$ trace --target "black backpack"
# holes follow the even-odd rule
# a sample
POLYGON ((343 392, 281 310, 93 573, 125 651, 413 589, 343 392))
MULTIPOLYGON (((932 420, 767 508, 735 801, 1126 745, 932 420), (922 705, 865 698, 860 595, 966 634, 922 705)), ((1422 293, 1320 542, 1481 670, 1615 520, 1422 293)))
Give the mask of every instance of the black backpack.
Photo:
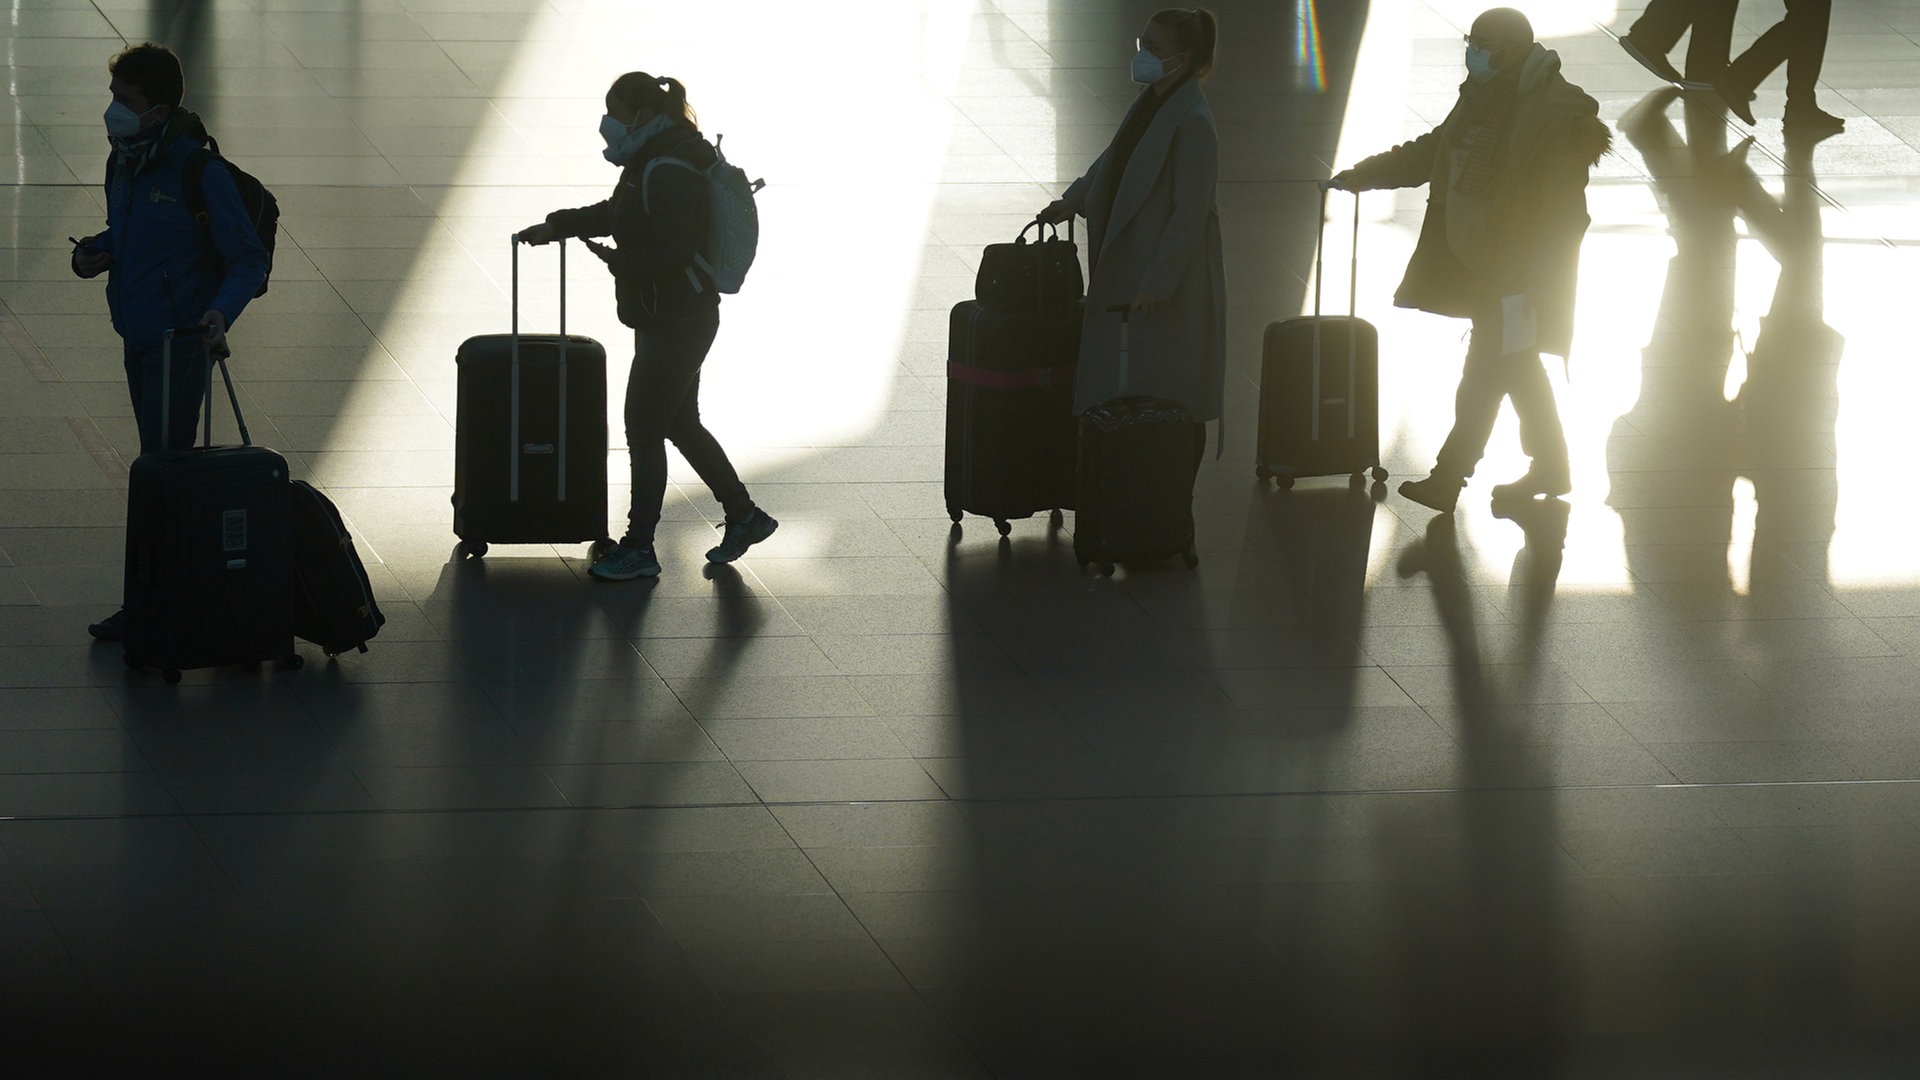
POLYGON ((192 152, 184 165, 183 188, 186 205, 197 222, 210 228, 210 219, 203 186, 203 175, 209 161, 217 161, 226 168, 238 190, 249 221, 268 251, 269 259, 268 277, 263 279, 254 296, 267 293, 280 211, 277 199, 257 178, 221 156, 217 142, 209 135, 206 145, 192 152))

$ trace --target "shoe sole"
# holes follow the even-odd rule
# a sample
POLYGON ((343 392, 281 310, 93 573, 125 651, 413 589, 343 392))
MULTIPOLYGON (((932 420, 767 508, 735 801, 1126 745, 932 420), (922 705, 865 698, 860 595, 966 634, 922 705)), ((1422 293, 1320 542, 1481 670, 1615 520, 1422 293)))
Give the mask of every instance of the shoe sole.
POLYGON ((1660 80, 1673 85, 1683 85, 1688 81, 1661 56, 1656 62, 1652 54, 1646 52, 1628 38, 1623 36, 1618 40, 1623 50, 1646 70, 1660 80))
POLYGON ((660 573, 660 567, 656 566, 650 569, 639 570, 632 573, 623 575, 603 572, 591 566, 588 571, 589 576, 596 580, 610 582, 622 582, 645 578, 658 577, 660 573))
POLYGON ((1455 512, 1457 505, 1457 499, 1454 505, 1443 506, 1435 504, 1407 491, 1404 486, 1398 492, 1410 501, 1439 513, 1448 514, 1455 512))

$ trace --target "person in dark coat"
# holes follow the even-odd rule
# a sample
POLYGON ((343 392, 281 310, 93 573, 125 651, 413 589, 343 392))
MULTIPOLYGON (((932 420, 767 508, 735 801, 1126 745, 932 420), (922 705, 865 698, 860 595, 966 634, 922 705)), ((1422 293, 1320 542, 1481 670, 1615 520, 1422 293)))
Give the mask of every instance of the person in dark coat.
POLYGON ((1561 75, 1559 56, 1535 42, 1530 22, 1517 10, 1496 7, 1477 17, 1468 36, 1465 60, 1469 74, 1454 108, 1438 127, 1417 139, 1363 160, 1325 183, 1349 191, 1430 185, 1427 215, 1394 304, 1472 321, 1472 335, 1456 397, 1456 420, 1429 478, 1400 485, 1403 496, 1448 513, 1483 455, 1502 400, 1511 399, 1519 418, 1522 446, 1533 462, 1523 478, 1492 488, 1495 500, 1563 495, 1572 490, 1567 448, 1541 352, 1565 356, 1570 348, 1580 244, 1589 222, 1584 194, 1590 168, 1610 146, 1611 132, 1598 118, 1596 101, 1561 75))
MULTIPOLYGON (((188 188, 188 160, 210 140, 200 117, 182 107, 186 79, 178 57, 163 45, 143 42, 119 52, 108 64, 112 102, 103 118, 111 150, 105 176, 106 229, 75 241, 70 264, 74 275, 87 280, 106 273, 106 300, 114 329, 123 338, 123 361, 142 454, 192 446, 207 373, 198 346, 174 351, 166 384, 171 399, 163 401, 162 342, 166 331, 194 324, 204 325, 206 347, 218 356, 227 354, 227 335, 269 275, 272 256, 252 224, 238 187, 225 168, 205 166, 198 181, 208 220, 196 221, 188 188)), ((87 629, 94 638, 111 642, 126 639, 125 607, 87 629)))
POLYGON ((1731 36, 1738 0, 1650 0, 1644 12, 1618 41, 1624 51, 1657 77, 1687 90, 1708 90, 1723 75, 1730 58, 1731 36), (1687 29, 1691 29, 1684 75, 1673 67, 1667 56, 1687 29))
POLYGON ((1757 122, 1751 108, 1758 85, 1783 63, 1787 66, 1786 102, 1783 119, 1784 134, 1818 140, 1838 133, 1845 128, 1842 119, 1821 109, 1816 102, 1816 86, 1823 64, 1831 14, 1831 0, 1786 0, 1784 18, 1761 35, 1746 51, 1732 61, 1722 77, 1716 80, 1713 86, 1739 120, 1751 126, 1757 122))
POLYGON ((618 78, 608 92, 601 127, 607 160, 623 169, 611 198, 590 206, 556 211, 518 234, 519 241, 539 245, 563 237, 613 237, 615 246, 587 242, 613 273, 619 319, 635 331, 635 353, 626 395, 625 417, 632 474, 631 510, 624 538, 591 564, 591 577, 614 581, 661 574, 653 544, 669 476, 664 443, 670 439, 720 503, 725 513, 722 541, 706 554, 711 563, 731 562, 774 532, 779 523, 754 503, 723 448, 701 422, 697 401, 701 368, 717 332, 719 295, 713 279, 694 265, 708 234, 712 198, 705 172, 717 162, 716 149, 701 136, 679 81, 634 71, 618 78))
POLYGON ((1200 84, 1213 70, 1218 31, 1214 15, 1206 9, 1165 9, 1153 15, 1141 33, 1131 71, 1134 81, 1144 84, 1108 148, 1059 198, 1039 213, 1041 220, 1059 223, 1078 213, 1087 220, 1090 275, 1075 383, 1075 415, 1114 397, 1141 395, 1177 400, 1200 423, 1221 417, 1225 369, 1225 305, 1222 235, 1215 201, 1218 170, 1218 132, 1200 84), (1108 307, 1131 305, 1128 367, 1123 384, 1120 363, 1120 320, 1108 307))

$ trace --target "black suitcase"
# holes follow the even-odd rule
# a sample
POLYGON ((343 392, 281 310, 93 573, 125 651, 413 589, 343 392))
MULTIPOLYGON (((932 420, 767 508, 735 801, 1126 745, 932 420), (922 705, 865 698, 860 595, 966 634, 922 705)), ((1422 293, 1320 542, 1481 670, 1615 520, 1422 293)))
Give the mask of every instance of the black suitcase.
MULTIPOLYGON (((129 471, 124 598, 126 611, 125 658, 129 667, 161 669, 168 684, 180 682, 182 669, 278 661, 293 669, 301 664, 293 642, 293 574, 290 534, 287 463, 278 452, 251 444, 224 361, 218 362, 239 424, 242 446, 211 446, 212 358, 207 358, 205 447, 141 454, 129 471)), ((170 401, 173 330, 162 336, 162 401, 170 401)), ((170 410, 163 412, 161 446, 167 445, 170 410)))
POLYGON ((458 371, 453 525, 463 556, 482 557, 491 543, 546 543, 593 542, 594 558, 613 545, 607 534, 606 352, 602 344, 590 338, 565 334, 565 239, 560 244, 560 333, 551 335, 521 335, 519 328, 518 234, 513 237, 512 333, 477 336, 462 342, 455 359, 458 371))
POLYGON ((950 517, 957 525, 965 512, 990 517, 1003 537, 1010 531, 1009 520, 1052 510, 1052 523, 1060 524, 1060 510, 1073 508, 1075 427, 1072 411, 1073 377, 1080 337, 1083 300, 1049 313, 1007 311, 972 300, 954 306, 950 318, 945 457, 945 500, 950 517))
POLYGON ((291 483, 290 502, 296 583, 293 632, 299 637, 317 645, 330 657, 352 650, 367 651, 366 641, 375 636, 385 620, 374 598, 368 576, 343 521, 331 500, 308 482, 295 480, 291 483))
MULTIPOLYGON (((1154 560, 1178 554, 1189 568, 1197 566, 1192 500, 1194 478, 1204 453, 1205 431, 1180 402, 1143 396, 1123 396, 1092 407, 1079 417, 1074 552, 1079 565, 1097 564, 1102 573, 1111 574, 1115 563, 1154 560)), ((1122 317, 1119 386, 1126 388, 1130 304, 1108 308, 1122 317)))
POLYGON ((1264 335, 1255 474, 1288 489, 1298 477, 1350 474, 1360 481, 1369 470, 1376 481, 1384 482, 1388 475, 1379 462, 1378 335, 1375 326, 1357 316, 1357 256, 1359 209, 1356 197, 1354 225, 1355 255, 1350 277, 1350 316, 1321 315, 1322 262, 1317 251, 1325 246, 1326 193, 1322 191, 1320 241, 1317 247, 1314 314, 1270 322, 1264 335))

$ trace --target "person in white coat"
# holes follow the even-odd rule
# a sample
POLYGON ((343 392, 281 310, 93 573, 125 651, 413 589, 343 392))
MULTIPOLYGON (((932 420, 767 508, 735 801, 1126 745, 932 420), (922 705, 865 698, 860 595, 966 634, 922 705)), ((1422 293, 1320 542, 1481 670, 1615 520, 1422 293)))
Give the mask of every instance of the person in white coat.
POLYGON ((1218 160, 1216 127, 1200 84, 1213 70, 1218 32, 1214 14, 1204 9, 1165 9, 1153 15, 1140 35, 1131 68, 1132 80, 1145 85, 1108 148, 1067 191, 1038 215, 1042 220, 1059 224, 1077 213, 1087 220, 1089 279, 1073 406, 1076 415, 1104 401, 1134 394, 1179 401, 1200 424, 1221 417, 1225 366, 1225 299, 1221 232, 1215 201, 1218 160), (1128 374, 1121 385, 1120 317, 1107 309, 1122 304, 1131 305, 1128 374))

